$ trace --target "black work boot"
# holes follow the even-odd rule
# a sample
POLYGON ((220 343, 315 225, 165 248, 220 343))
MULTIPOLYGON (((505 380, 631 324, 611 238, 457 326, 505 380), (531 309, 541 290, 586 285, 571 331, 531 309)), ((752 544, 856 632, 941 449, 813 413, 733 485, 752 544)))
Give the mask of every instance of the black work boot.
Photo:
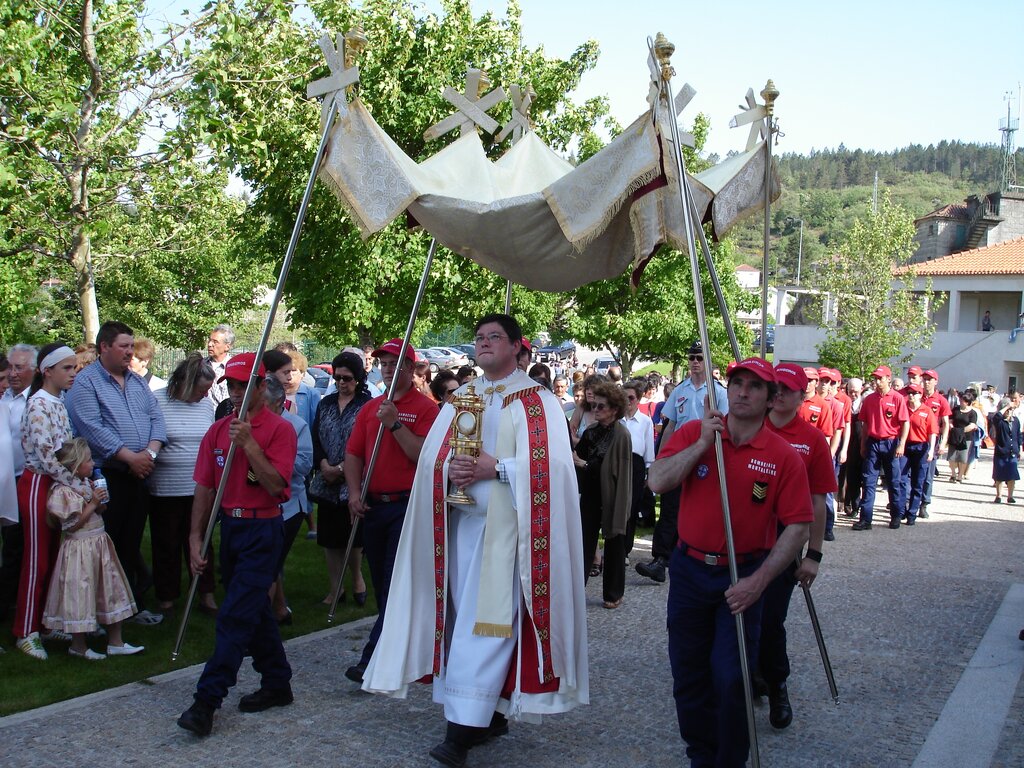
POLYGON ((179 726, 199 736, 207 736, 212 732, 214 707, 196 699, 189 709, 184 711, 177 721, 179 726))
POLYGON ((496 711, 493 715, 490 723, 487 727, 481 728, 473 728, 474 733, 469 747, 473 747, 481 745, 494 738, 507 735, 508 731, 508 722, 505 716, 496 711))
POLYGON ((666 569, 667 563, 664 559, 659 557, 654 559, 647 563, 638 563, 635 567, 636 572, 641 575, 651 579, 658 583, 664 583, 666 580, 666 569))
POLYGON ((777 685, 769 685, 768 695, 769 701, 769 721, 773 728, 784 729, 791 724, 793 715, 788 693, 787 684, 784 682, 777 685))
POLYGON ((465 765, 469 749, 476 744, 482 743, 481 736, 489 728, 479 728, 448 722, 445 740, 431 749, 428 754, 442 764, 454 768, 461 768, 465 765))

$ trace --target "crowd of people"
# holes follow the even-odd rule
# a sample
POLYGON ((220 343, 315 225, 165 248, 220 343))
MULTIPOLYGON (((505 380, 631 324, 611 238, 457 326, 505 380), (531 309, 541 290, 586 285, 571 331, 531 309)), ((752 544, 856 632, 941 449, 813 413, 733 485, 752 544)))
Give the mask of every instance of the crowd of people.
POLYGON ((159 625, 181 598, 182 564, 199 576, 197 607, 217 619, 216 644, 179 726, 206 736, 246 654, 252 656, 262 687, 239 700, 244 713, 292 703, 291 672, 278 627, 293 620, 283 581, 284 564, 304 522, 325 554, 325 605, 351 596, 360 607, 368 600, 362 562, 365 557, 379 613, 361 654, 344 674, 367 691, 402 696, 410 682, 430 677, 447 722, 446 737, 429 752, 444 765, 461 766, 472 747, 508 731, 507 714, 562 712, 589 701, 584 584, 600 576, 604 609, 616 610, 626 598, 626 574, 638 526, 653 526, 651 558, 634 564, 637 573, 660 584, 672 576, 667 598, 669 648, 680 733, 695 764, 742 765, 748 750, 734 613, 743 613, 756 691, 768 696, 770 724, 779 729, 791 724, 785 622, 793 587, 813 585, 838 514, 854 520, 851 531, 871 531, 879 486, 887 491, 890 529, 928 518, 933 486, 946 470, 951 484, 968 481, 982 447, 993 447, 993 502, 1014 504, 1024 403, 1016 392, 1000 397, 991 386, 939 392, 937 372, 910 365, 904 381, 880 364, 866 382, 833 369, 748 359, 708 373, 699 341, 687 348, 687 376, 678 384, 657 374, 626 380, 616 365, 602 375, 573 361, 540 363, 513 317, 493 313, 475 326, 476 366, 438 372, 398 338, 376 347, 346 347, 330 362, 332 384, 323 396, 311 385, 306 357, 287 341, 262 354, 232 354, 235 334, 224 324, 210 330, 206 353, 192 352, 162 379, 151 370, 155 347, 121 322, 104 322, 93 347, 14 345, 0 365, 0 516, 4 525, 0 593, 3 607, 13 606, 16 647, 45 661, 49 642, 64 640, 71 655, 92 661, 144 651, 123 638, 122 625, 159 625), (715 442, 720 439, 734 528, 732 552, 726 544, 715 442), (213 516, 222 528, 219 564, 202 547, 213 516), (452 451, 456 433, 476 439, 476 451, 452 451), (150 558, 141 552, 146 525, 152 534, 150 558), (105 654, 89 648, 105 635, 105 654), (730 584, 730 557, 741 578, 730 584), (217 575, 225 586, 217 605, 217 575))

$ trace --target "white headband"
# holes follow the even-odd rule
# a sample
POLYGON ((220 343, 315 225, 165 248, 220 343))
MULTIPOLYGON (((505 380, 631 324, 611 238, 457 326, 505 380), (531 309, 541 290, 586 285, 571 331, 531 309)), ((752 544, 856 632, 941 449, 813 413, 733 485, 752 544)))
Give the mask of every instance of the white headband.
POLYGON ((73 350, 66 346, 61 346, 48 354, 39 364, 39 370, 43 373, 47 369, 52 367, 58 363, 76 354, 73 350))

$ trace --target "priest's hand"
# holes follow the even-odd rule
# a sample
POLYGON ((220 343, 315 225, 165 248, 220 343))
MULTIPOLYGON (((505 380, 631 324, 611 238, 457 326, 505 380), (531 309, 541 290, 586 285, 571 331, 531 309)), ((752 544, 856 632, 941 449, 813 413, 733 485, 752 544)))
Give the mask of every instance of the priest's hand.
POLYGON ((453 457, 449 465, 448 475, 451 482, 458 488, 464 488, 479 480, 491 480, 497 477, 496 458, 482 451, 478 457, 466 455, 457 455, 453 457))

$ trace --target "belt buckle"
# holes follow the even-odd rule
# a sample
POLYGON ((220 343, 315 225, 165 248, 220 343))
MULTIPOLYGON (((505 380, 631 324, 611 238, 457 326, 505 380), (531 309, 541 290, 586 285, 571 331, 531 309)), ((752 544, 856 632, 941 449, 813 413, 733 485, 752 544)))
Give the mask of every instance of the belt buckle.
POLYGON ((229 510, 231 518, 241 518, 245 510, 241 508, 233 508, 229 510))
POLYGON ((717 566, 720 559, 718 555, 708 553, 704 553, 704 562, 711 566, 717 566))

